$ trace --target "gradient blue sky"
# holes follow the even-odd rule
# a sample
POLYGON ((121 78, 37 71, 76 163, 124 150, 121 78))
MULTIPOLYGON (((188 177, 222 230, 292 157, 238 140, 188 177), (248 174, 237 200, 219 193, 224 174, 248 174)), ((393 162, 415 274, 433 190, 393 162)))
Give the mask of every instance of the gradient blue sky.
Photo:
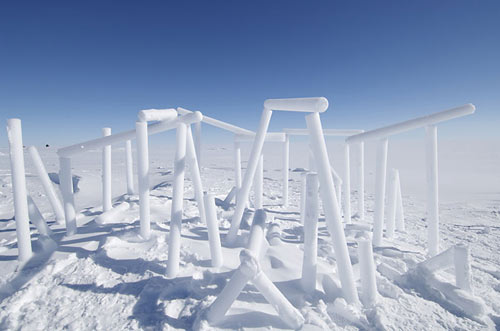
MULTIPOLYGON (((474 116, 444 125, 439 132, 449 138, 471 137, 499 139, 500 117, 500 1, 267 1, 133 1, 99 2, 5 1, 0 5, 0 114, 3 121, 12 116, 23 119, 25 144, 64 145, 99 136, 101 127, 111 126, 115 132, 133 127, 137 111, 144 108, 184 106, 250 129, 256 128, 264 99, 275 97, 326 96, 330 102, 330 108, 323 116, 324 128, 371 128, 471 102, 479 109, 474 116)), ((304 127, 303 115, 275 114, 271 129, 278 130, 284 127, 304 127)), ((7 146, 5 130, 0 130, 0 146, 7 146)), ((214 139, 224 137, 215 130, 205 130, 214 139)))

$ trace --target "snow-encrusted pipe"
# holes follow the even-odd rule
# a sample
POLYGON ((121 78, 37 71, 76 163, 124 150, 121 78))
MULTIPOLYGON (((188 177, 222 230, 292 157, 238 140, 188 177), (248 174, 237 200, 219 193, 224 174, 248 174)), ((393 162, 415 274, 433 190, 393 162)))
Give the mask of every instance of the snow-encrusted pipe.
POLYGON ((356 165, 357 177, 358 183, 357 181, 358 199, 358 212, 359 220, 362 221, 364 220, 365 209, 364 204, 364 142, 357 143, 358 151, 358 156, 356 165))
POLYGON ((427 220, 428 242, 428 255, 433 256, 439 253, 439 211, 438 188, 438 161, 437 138, 437 126, 431 125, 426 127, 426 162, 427 184, 427 220))
POLYGON ((187 127, 185 123, 180 122, 177 127, 176 138, 176 148, 174 160, 173 195, 171 209, 171 217, 169 239, 169 246, 167 268, 167 278, 176 278, 179 268, 181 236, 183 205, 185 168, 186 146, 187 127))
POLYGON ((319 185, 317 173, 308 173, 306 177, 306 203, 304 225, 304 249, 301 282, 303 288, 306 293, 313 293, 316 288, 317 254, 317 248, 318 232, 317 225, 319 214, 319 206, 318 195, 319 185))
POLYGON ((251 227, 248 241, 247 245, 247 249, 251 251, 258 257, 260 256, 262 247, 264 242, 265 234, 264 236, 267 216, 266 212, 262 209, 257 209, 255 212, 251 227))
MULTIPOLYGON (((112 191, 111 184, 112 186, 111 171, 111 145, 105 145, 102 150, 102 183, 103 205, 103 213, 112 209, 112 191)), ((106 128, 101 129, 103 136, 111 136, 111 128, 106 128)))
POLYGON ((29 223, 29 215, 27 198, 25 172, 22 136, 21 119, 7 119, 7 130, 9 145, 10 158, 12 181, 12 186, 14 201, 14 207, 16 226, 16 230, 18 245, 18 259, 22 262, 28 260, 32 255, 32 250, 29 223))
POLYGON ((133 167, 133 160, 132 151, 131 140, 127 140, 125 143, 126 161, 126 174, 127 190, 127 194, 131 195, 135 194, 134 184, 133 167))
POLYGON ((379 139, 378 144, 376 160, 376 179, 375 202, 374 218, 373 231, 373 246, 380 246, 382 243, 383 230, 384 216, 384 206, 386 186, 386 174, 387 162, 388 140, 387 138, 384 138, 380 140, 379 139))
POLYGON ((259 161, 266 134, 272 114, 271 110, 264 108, 262 114, 258 130, 253 143, 247 167, 241 188, 238 192, 237 198, 237 202, 231 223, 231 226, 226 237, 228 244, 233 244, 237 237, 243 213, 248 200, 251 186, 259 161))
POLYGON ((255 208, 258 209, 262 209, 263 207, 263 154, 261 154, 258 164, 254 180, 254 188, 255 208))
POLYGON ((76 234, 77 230, 76 217, 76 213, 74 201, 73 189, 73 185, 71 163, 71 159, 64 157, 59 157, 60 168, 59 173, 60 183, 59 185, 63 199, 63 206, 65 215, 66 231, 67 235, 70 236, 76 234))
POLYGON ((196 157, 200 172, 201 170, 201 133, 202 128, 201 126, 201 122, 202 121, 193 123, 194 127, 194 131, 193 136, 196 153, 196 157))
POLYGON ((397 169, 391 169, 389 183, 387 200, 387 216, 386 233, 386 237, 393 240, 395 227, 395 222, 398 198, 397 194, 398 188, 398 177, 399 177, 397 169))
POLYGON ((463 244, 459 244, 454 246, 454 261, 456 280, 456 286, 462 289, 470 292, 472 291, 471 282, 471 267, 469 247, 463 244))
MULTIPOLYGON (((241 148, 240 143, 235 141, 234 144, 234 158, 235 166, 234 164, 235 170, 235 180, 236 194, 238 193, 241 187, 242 182, 241 161, 241 148)), ((237 196, 236 198, 236 203, 237 201, 237 196)))
POLYGON ((129 209, 130 207, 129 203, 125 202, 123 202, 111 209, 105 212, 104 212, 95 218, 95 222, 100 225, 102 225, 110 222, 116 219, 117 216, 121 213, 129 209))
POLYGON ((268 228, 267 232, 266 237, 270 245, 273 246, 279 245, 282 243, 281 238, 281 233, 280 228, 278 223, 271 223, 268 228))
POLYGON ((40 235, 45 236, 49 236, 53 235, 51 230, 47 224, 45 219, 37 206, 30 195, 27 196, 27 197, 29 216, 30 221, 34 224, 38 231, 40 235))
POLYGON ((405 225, 404 212, 402 199, 401 186, 399 174, 399 172, 398 171, 397 184, 397 197, 396 218, 396 229, 399 231, 404 232, 405 230, 405 225))
POLYGON ((233 186, 222 203, 225 209, 228 209, 232 200, 235 198, 237 191, 236 187, 234 186, 233 186))
POLYGON ((285 207, 289 206, 288 205, 288 197, 289 193, 288 189, 289 173, 289 147, 290 143, 288 134, 287 133, 285 137, 285 141, 283 144, 283 158, 282 167, 283 165, 282 172, 283 178, 282 201, 282 205, 285 207))
POLYGON ((150 205, 149 194, 150 190, 149 185, 149 158, 148 135, 148 126, 146 122, 136 122, 136 130, 137 164, 137 169, 140 211, 140 235, 145 239, 149 239, 150 235, 150 205))
MULTIPOLYGON (((267 132, 266 134, 265 141, 268 142, 285 142, 286 138, 286 134, 282 132, 267 132)), ((256 134, 252 132, 253 133, 247 134, 236 134, 235 137, 235 141, 240 142, 253 142, 254 139, 256 134)))
POLYGON ((377 296, 376 273, 375 265, 374 261, 371 241, 368 239, 358 240, 358 254, 360 270, 360 276, 361 284, 363 291, 362 301, 365 306, 371 306, 376 303, 377 296))
POLYGON ((312 172, 316 171, 316 167, 315 162, 314 155, 311 147, 309 143, 308 158, 308 171, 312 172))
POLYGON ((305 218, 306 202, 306 193, 307 173, 309 172, 302 172, 301 175, 300 197, 300 222, 303 226, 305 218))
POLYGON ((51 182, 45 167, 37 150, 35 146, 30 146, 28 149, 39 178, 41 182, 48 199, 55 214, 57 222, 60 223, 64 221, 64 213, 62 205, 51 182))
POLYGON ((334 186, 335 188, 337 199, 337 201, 339 208, 342 214, 342 202, 341 204, 342 198, 342 189, 343 181, 333 167, 330 167, 332 173, 334 186))
POLYGON ((274 99, 267 99, 264 103, 264 107, 270 110, 290 111, 307 112, 324 112, 328 107, 328 100, 323 97, 310 97, 308 98, 296 98, 274 99))
POLYGON ((344 221, 347 223, 351 223, 351 203, 350 201, 351 197, 350 174, 350 146, 347 144, 345 144, 344 149, 344 163, 345 171, 343 183, 344 185, 344 221))
MULTIPOLYGON (((237 135, 250 135, 254 134, 254 132, 246 129, 241 128, 231 124, 215 119, 207 116, 203 116, 202 122, 207 124, 233 133, 237 135)), ((196 112, 181 107, 177 107, 177 112, 182 115, 188 115, 196 112)))
POLYGON ((221 267, 223 264, 223 257, 221 249, 221 244, 217 219, 215 201, 213 195, 205 192, 204 195, 204 201, 206 214, 206 218, 208 234, 209 244, 210 244, 211 260, 212 267, 221 267))
POLYGON ((336 260, 337 260, 338 272, 341 283, 344 296, 348 303, 355 303, 359 302, 358 295, 355 284, 353 271, 349 255, 345 236, 340 214, 340 210, 338 204, 333 202, 337 200, 333 183, 332 173, 322 129, 319 113, 314 113, 306 116, 306 121, 310 136, 310 140, 318 170, 318 177, 321 184, 320 194, 321 194, 325 216, 330 234, 332 237, 336 260))
POLYGON ((145 122, 152 121, 167 121, 175 119, 177 116, 177 112, 175 109, 169 108, 171 109, 150 109, 142 110, 138 112, 138 120, 141 121, 145 122))

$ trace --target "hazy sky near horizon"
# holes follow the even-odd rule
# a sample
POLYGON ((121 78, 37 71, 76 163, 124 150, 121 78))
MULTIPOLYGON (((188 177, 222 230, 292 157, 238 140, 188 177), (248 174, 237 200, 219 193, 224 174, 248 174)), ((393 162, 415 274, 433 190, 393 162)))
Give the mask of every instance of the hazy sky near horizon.
MULTIPOLYGON (((253 130, 257 127, 263 102, 266 98, 324 96, 330 100, 330 109, 322 116, 324 127, 369 129, 471 102, 478 107, 475 115, 443 125, 439 134, 446 138, 500 139, 500 1, 439 1, 121 1, 112 3, 105 1, 58 2, 26 1, 3 2, 0 8, 0 116, 5 126, 7 118, 18 117, 22 119, 25 144, 64 145, 98 137, 103 126, 111 126, 114 132, 133 128, 138 110, 148 108, 182 107, 199 110, 208 115, 253 130)), ((303 115, 275 113, 270 129, 277 131, 284 127, 304 127, 303 115)), ((227 136, 204 125, 205 136, 212 141, 223 140, 227 136)), ((7 146, 6 132, 0 131, 0 146, 7 146)))

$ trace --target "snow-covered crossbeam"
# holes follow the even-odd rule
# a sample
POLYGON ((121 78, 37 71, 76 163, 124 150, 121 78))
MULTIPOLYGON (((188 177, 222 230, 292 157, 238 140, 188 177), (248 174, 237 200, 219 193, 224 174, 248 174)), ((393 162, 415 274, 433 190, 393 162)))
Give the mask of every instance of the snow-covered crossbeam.
MULTIPOLYGON (((334 136, 345 137, 354 135, 359 134, 364 132, 364 130, 358 129, 323 129, 323 135, 326 136, 334 136)), ((309 135, 309 131, 307 129, 295 128, 286 128, 282 131, 289 135, 303 136, 308 135, 309 135)))
MULTIPOLYGON (((237 126, 233 125, 229 123, 218 120, 207 116, 203 116, 202 122, 215 127, 231 132, 235 134, 247 135, 250 134, 255 134, 254 132, 237 126)), ((192 113, 193 111, 180 107, 178 107, 177 112, 182 115, 192 113)))
POLYGON ((264 107, 270 110, 283 111, 313 112, 323 112, 327 109, 329 104, 327 99, 323 97, 313 97, 309 98, 297 98, 275 99, 267 99, 264 103, 264 107))
MULTIPOLYGON (((282 132, 269 132, 266 134, 265 141, 268 142, 285 142, 286 140, 286 134, 282 132)), ((255 138, 255 133, 251 133, 253 134, 245 134, 247 135, 237 134, 234 138, 235 142, 250 142, 254 140, 255 138)))
POLYGON ((346 138, 346 142, 350 144, 378 138, 379 139, 388 137, 392 135, 419 128, 431 125, 472 114, 474 113, 476 108, 473 104, 467 104, 460 107, 450 109, 428 115, 410 120, 394 124, 355 135, 346 138))

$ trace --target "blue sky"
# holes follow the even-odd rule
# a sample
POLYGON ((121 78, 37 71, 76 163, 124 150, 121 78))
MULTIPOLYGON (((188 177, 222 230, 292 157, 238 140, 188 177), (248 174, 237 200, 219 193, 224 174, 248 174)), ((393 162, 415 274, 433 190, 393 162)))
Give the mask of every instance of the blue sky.
MULTIPOLYGON (((330 108, 323 116, 324 127, 368 129, 472 102, 478 109, 474 116, 444 125, 439 133, 452 139, 464 137, 499 138, 500 108, 500 1, 274 1, 167 1, 71 2, 14 1, 1 3, 0 12, 0 116, 4 122, 12 116, 23 119, 25 144, 64 145, 100 136, 100 127, 111 126, 114 132, 133 128, 138 109, 183 106, 249 129, 256 129, 264 99, 275 97, 326 96, 330 102, 330 108)), ((272 131, 287 127, 304 127, 303 115, 275 114, 271 126, 272 131)), ((205 135, 215 141, 226 136, 208 128, 205 135)), ((0 130, 0 146, 7 146, 5 130, 0 130)))

